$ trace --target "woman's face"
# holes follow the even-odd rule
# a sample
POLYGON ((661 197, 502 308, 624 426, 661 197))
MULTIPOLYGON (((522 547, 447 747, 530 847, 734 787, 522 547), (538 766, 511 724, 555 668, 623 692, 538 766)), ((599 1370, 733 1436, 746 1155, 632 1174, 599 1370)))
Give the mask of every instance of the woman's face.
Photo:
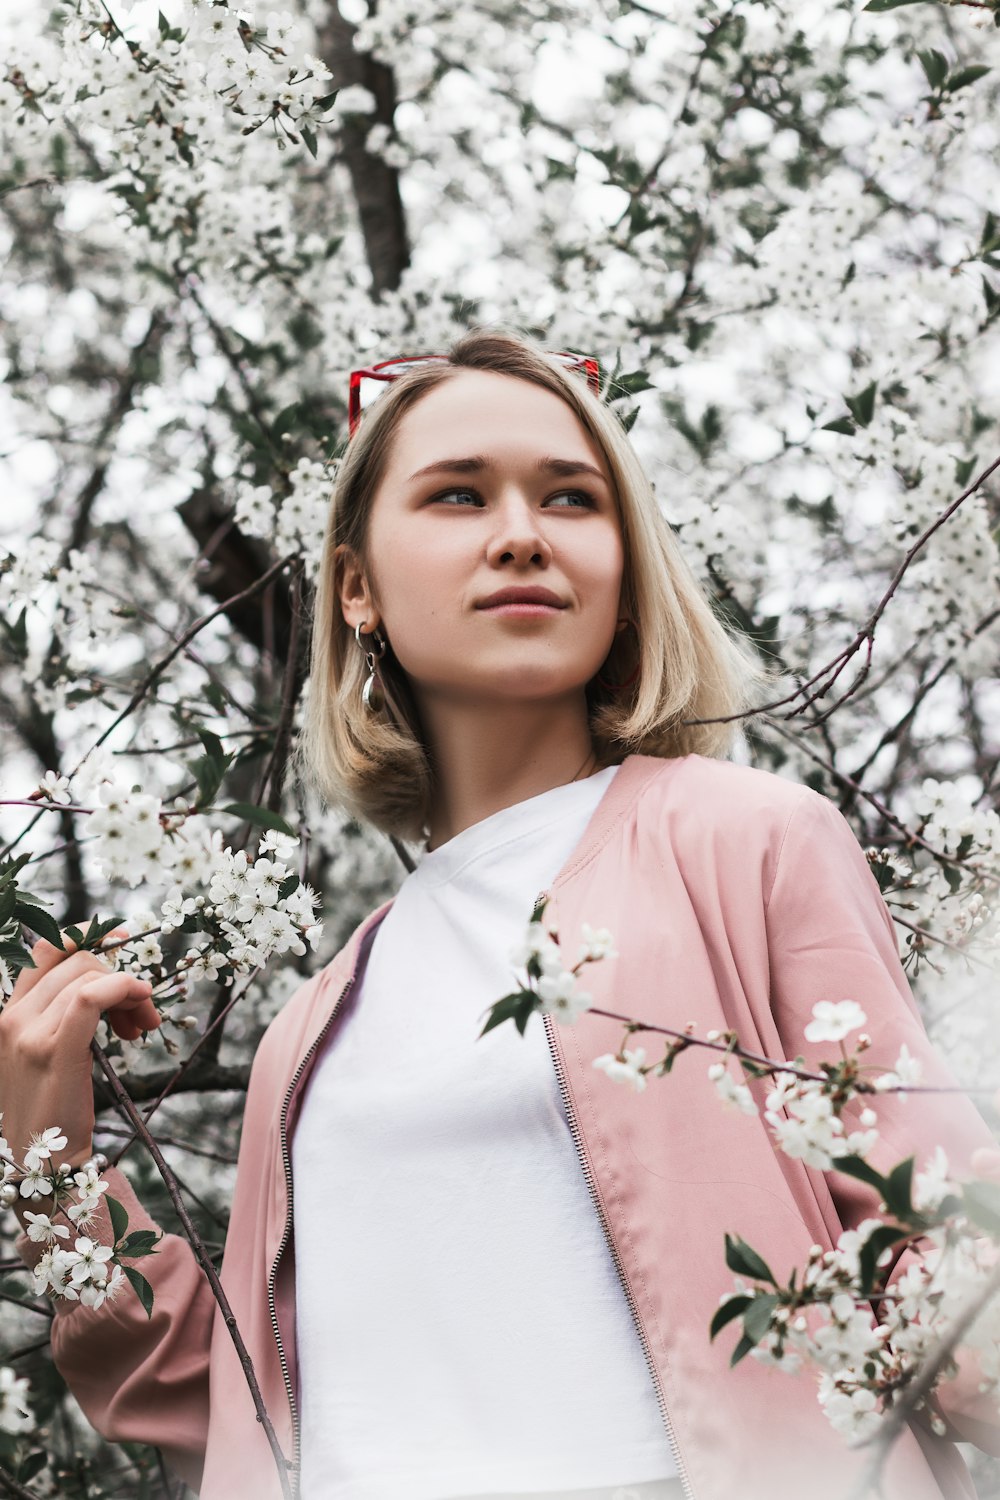
POLYGON ((462 370, 425 394, 403 417, 373 503, 368 536, 369 580, 348 569, 340 592, 345 616, 352 627, 375 612, 421 707, 433 700, 457 702, 539 699, 577 693, 601 667, 614 641, 623 576, 623 547, 617 503, 604 457, 569 406, 541 386, 493 372, 462 370), (543 590, 546 602, 494 605, 490 600, 502 590, 543 590))

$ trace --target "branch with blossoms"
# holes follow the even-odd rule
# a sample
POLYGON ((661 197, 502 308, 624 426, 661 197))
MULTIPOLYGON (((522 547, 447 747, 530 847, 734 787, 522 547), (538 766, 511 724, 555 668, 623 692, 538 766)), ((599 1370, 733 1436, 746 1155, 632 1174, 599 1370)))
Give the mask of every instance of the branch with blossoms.
MULTIPOLYGON (((211 807, 230 764, 215 736, 203 732, 204 755, 194 767, 201 805, 164 809, 159 799, 101 779, 98 805, 91 809, 71 794, 72 779, 49 776, 38 790, 53 811, 69 806, 87 816, 91 842, 108 875, 132 883, 169 873, 175 880, 158 912, 140 912, 130 917, 128 939, 108 946, 108 933, 120 925, 115 918, 94 919, 86 931, 71 926, 65 934, 80 950, 101 952, 115 969, 149 980, 157 1011, 182 1031, 198 1026, 195 1017, 174 1015, 174 1005, 196 981, 207 978, 231 986, 239 975, 256 974, 276 952, 304 955, 321 933, 314 911, 318 899, 290 863, 299 844, 277 813, 240 803, 211 807), (223 847, 221 834, 204 830, 201 816, 215 811, 269 825, 253 851, 223 847), (195 943, 169 960, 158 939, 170 946, 174 933, 195 943)), ((107 1162, 99 1156, 77 1172, 51 1165, 67 1140, 54 1125, 33 1139, 22 1163, 16 1162, 3 1142, 4 1172, 0 1202, 21 1207, 29 1238, 45 1247, 32 1273, 35 1291, 99 1307, 129 1282, 149 1316, 153 1305, 153 1289, 131 1262, 154 1251, 157 1237, 146 1229, 128 1233, 127 1213, 115 1199, 106 1198, 112 1233, 111 1245, 79 1233, 70 1249, 70 1226, 56 1221, 62 1211, 75 1229, 87 1227, 108 1188, 98 1175, 107 1162), (52 1213, 33 1213, 21 1200, 43 1200, 52 1213)), ((116 1039, 114 1060, 96 1041, 91 1049, 114 1094, 116 1105, 154 1160, 233 1339, 260 1420, 272 1450, 284 1495, 290 1495, 288 1466, 261 1395, 254 1367, 208 1252, 186 1209, 178 1181, 116 1073, 134 1047, 152 1045, 146 1034, 138 1045, 116 1039)), ((40 900, 18 884, 30 856, 22 854, 0 865, 0 982, 8 994, 20 969, 34 965, 21 937, 22 923, 63 949, 65 939, 40 900)), ((164 1036, 167 1052, 176 1053, 177 1045, 164 1036)))
MULTIPOLYGON (((133 123, 146 169, 162 168, 178 159, 192 166, 199 136, 189 117, 189 100, 205 88, 203 52, 210 48, 209 83, 220 106, 217 124, 223 123, 223 108, 234 116, 242 135, 251 134, 270 123, 279 149, 304 142, 311 155, 317 155, 316 127, 331 124, 338 90, 329 91, 333 76, 324 62, 306 51, 307 31, 289 15, 272 11, 265 25, 257 26, 241 11, 217 4, 181 27, 173 25, 160 12, 157 27, 139 33, 134 23, 122 27, 106 4, 101 7, 76 6, 80 41, 91 42, 106 64, 87 93, 94 97, 110 86, 140 85, 141 106, 133 123)), ((65 86, 37 78, 32 60, 11 60, 5 78, 23 108, 53 121, 77 95, 77 81, 68 79, 65 86)))
MULTIPOLYGON (((879 1137, 877 1112, 866 1103, 858 1115, 859 1130, 845 1130, 844 1109, 855 1100, 933 1091, 920 1087, 921 1065, 904 1043, 892 1070, 875 1072, 863 1062, 871 1040, 862 1030, 867 1016, 855 1000, 817 1002, 803 1033, 807 1042, 838 1042, 841 1056, 813 1067, 763 1056, 742 1046, 733 1030, 713 1030, 695 1037, 692 1023, 682 1030, 642 1022, 593 1005, 580 980, 585 966, 617 955, 611 932, 584 925, 576 962, 564 964, 557 934, 544 930, 542 900, 510 958, 525 973, 516 988, 491 1006, 480 1036, 511 1019, 522 1034, 535 1011, 571 1025, 585 1012, 623 1022, 625 1036, 617 1052, 596 1057, 592 1065, 613 1081, 642 1093, 649 1077, 666 1077, 681 1054, 695 1047, 722 1054, 706 1071, 724 1107, 755 1116, 760 1112, 751 1090, 729 1067, 736 1061, 748 1079, 772 1078, 763 1113, 776 1149, 819 1170, 853 1176, 877 1191, 884 1213, 842 1233, 833 1249, 814 1245, 806 1263, 781 1284, 759 1253, 736 1233, 725 1237, 725 1261, 737 1280, 710 1321, 710 1338, 738 1319, 743 1326, 730 1365, 750 1356, 791 1374, 807 1363, 818 1371, 818 1399, 830 1424, 853 1446, 879 1439, 868 1477, 877 1475, 908 1414, 929 1408, 939 1383, 957 1373, 952 1353, 958 1344, 975 1351, 982 1371, 981 1391, 1000 1393, 1000 1183, 953 1181, 941 1147, 919 1173, 913 1156, 881 1174, 866 1159, 879 1137), (667 1037, 662 1058, 647 1063, 646 1048, 626 1045, 639 1032, 667 1037), (888 1286, 893 1269, 905 1250, 913 1262, 888 1286), (843 1045, 852 1032, 859 1032, 850 1051, 843 1045)), ((945 1425, 931 1407, 928 1419, 941 1434, 945 1425)))
POLYGON ((99 1175, 107 1164, 104 1156, 96 1155, 77 1168, 57 1164, 54 1159, 68 1144, 56 1125, 34 1135, 21 1162, 17 1162, 5 1138, 0 1134, 0 1204, 9 1209, 20 1204, 29 1240, 46 1247, 31 1271, 34 1293, 98 1308, 118 1295, 127 1281, 150 1316, 154 1295, 148 1281, 129 1262, 154 1254, 160 1236, 144 1228, 128 1234, 128 1213, 121 1204, 108 1195, 108 1183, 99 1175), (113 1234, 112 1245, 104 1245, 83 1233, 97 1218, 104 1198, 113 1234), (24 1206, 29 1202, 49 1212, 32 1212, 24 1206), (67 1243, 75 1233, 72 1249, 67 1243), (68 1223, 56 1222, 61 1215, 68 1223))
MULTIPOLYGON (((850 642, 791 693, 735 714, 712 718, 683 720, 684 725, 733 722, 761 715, 773 715, 777 709, 787 709, 782 718, 791 719, 801 715, 827 697, 842 674, 863 648, 864 657, 850 685, 830 703, 806 721, 806 727, 812 729, 820 726, 860 690, 870 673, 874 649, 876 628, 911 566, 933 537, 968 499, 982 489, 986 482, 1000 467, 1000 457, 996 457, 971 484, 942 510, 907 549, 895 570, 888 585, 869 616, 850 642)), ((898 4, 910 0, 893 0, 898 4)))

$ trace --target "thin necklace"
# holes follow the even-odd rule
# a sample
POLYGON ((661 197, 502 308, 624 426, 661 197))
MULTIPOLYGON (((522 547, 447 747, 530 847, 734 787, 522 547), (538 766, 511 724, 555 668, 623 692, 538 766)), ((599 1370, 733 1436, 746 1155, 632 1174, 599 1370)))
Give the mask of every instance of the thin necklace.
POLYGON ((597 756, 592 748, 588 753, 586 758, 576 774, 571 780, 575 782, 576 780, 581 778, 582 774, 592 759, 596 765, 597 756))

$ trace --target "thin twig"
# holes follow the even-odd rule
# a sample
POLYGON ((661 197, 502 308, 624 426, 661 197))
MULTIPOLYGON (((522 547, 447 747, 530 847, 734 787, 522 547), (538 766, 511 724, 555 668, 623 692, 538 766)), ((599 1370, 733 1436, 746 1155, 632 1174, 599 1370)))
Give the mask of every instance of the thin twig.
POLYGON ((965 491, 945 508, 916 539, 904 555, 880 600, 852 642, 816 672, 792 693, 771 702, 725 716, 681 721, 684 726, 731 722, 766 713, 802 701, 788 711, 786 718, 796 717, 828 693, 853 657, 867 644, 866 659, 850 688, 829 707, 807 724, 810 729, 825 721, 864 681, 869 671, 876 627, 909 567, 930 539, 968 498, 977 491, 1000 465, 998 456, 965 491))
POLYGON ((891 1446, 901 1434, 920 1403, 931 1391, 938 1376, 948 1361, 953 1350, 980 1313, 1000 1290, 1000 1262, 993 1269, 985 1284, 969 1295, 947 1331, 941 1334, 922 1364, 919 1374, 905 1389, 900 1399, 895 1402, 871 1442, 875 1445, 875 1452, 857 1484, 851 1492, 849 1500, 868 1500, 873 1491, 878 1492, 881 1474, 891 1446))
POLYGON ((105 742, 114 730, 138 705, 172 662, 199 633, 215 618, 259 592, 284 570, 292 559, 284 556, 263 574, 240 592, 224 601, 195 621, 178 639, 167 653, 160 659, 134 691, 127 705, 101 734, 91 748, 95 749, 105 742))
MULTIPOLYGON (((233 1007, 247 992, 249 986, 259 973, 259 968, 249 977, 247 985, 233 996, 198 1040, 191 1052, 165 1083, 159 1093, 144 1112, 144 1122, 148 1123, 168 1095, 176 1088, 178 1083, 190 1069, 200 1050, 211 1036, 221 1025, 233 1007)), ((140 1136, 134 1133, 113 1158, 113 1164, 117 1165, 140 1136)))
POLYGON ((0 1491, 15 1500, 40 1500, 37 1492, 31 1490, 20 1484, 4 1466, 0 1463, 0 1491))
MULTIPOLYGON (((690 1046, 698 1046, 743 1059, 773 1071, 781 1071, 802 1079, 824 1082, 829 1082, 828 1074, 798 1067, 792 1063, 758 1054, 728 1042, 695 1037, 687 1032, 653 1023, 643 1023, 622 1014, 597 1007, 588 1007, 586 1013, 621 1022, 632 1034, 651 1033, 672 1037, 690 1046)), ((853 1085, 859 1093, 881 1095, 885 1092, 896 1092, 920 1094, 957 1093, 967 1096, 979 1093, 995 1096, 996 1085, 984 1088, 968 1089, 961 1086, 906 1085, 888 1090, 876 1089, 874 1085, 858 1078, 853 1085)))
POLYGON ((122 1114, 131 1124, 155 1163, 172 1201, 174 1208, 206 1276, 231 1337, 251 1393, 258 1420, 262 1425, 275 1461, 284 1500, 292 1500, 289 1472, 290 1466, 283 1453, 262 1397, 253 1364, 218 1274, 207 1249, 186 1208, 175 1177, 141 1115, 121 1083, 105 1052, 95 1041, 91 1045, 92 1053, 110 1085, 122 1114))
MULTIPOLYGON (((173 661, 200 632, 215 618, 264 589, 293 559, 285 556, 239 593, 230 597, 196 620, 174 643, 170 650, 160 659, 137 687, 126 705, 100 735, 70 774, 75 775, 93 751, 106 741, 113 732, 135 709, 173 661)), ((0 853, 0 857, 6 857, 27 835, 36 824, 42 813, 38 813, 0 853)))

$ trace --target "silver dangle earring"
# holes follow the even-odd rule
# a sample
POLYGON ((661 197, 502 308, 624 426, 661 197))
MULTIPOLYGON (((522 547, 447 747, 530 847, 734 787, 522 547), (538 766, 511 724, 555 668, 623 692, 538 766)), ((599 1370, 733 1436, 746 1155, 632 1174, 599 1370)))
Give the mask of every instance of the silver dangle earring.
POLYGON ((380 677, 377 670, 377 662, 384 656, 387 642, 377 627, 370 634, 378 649, 367 649, 362 642, 361 635, 367 622, 363 621, 355 627, 355 637, 360 648, 364 654, 369 674, 362 689, 362 703, 369 712, 374 713, 381 709, 384 703, 384 693, 380 677))

